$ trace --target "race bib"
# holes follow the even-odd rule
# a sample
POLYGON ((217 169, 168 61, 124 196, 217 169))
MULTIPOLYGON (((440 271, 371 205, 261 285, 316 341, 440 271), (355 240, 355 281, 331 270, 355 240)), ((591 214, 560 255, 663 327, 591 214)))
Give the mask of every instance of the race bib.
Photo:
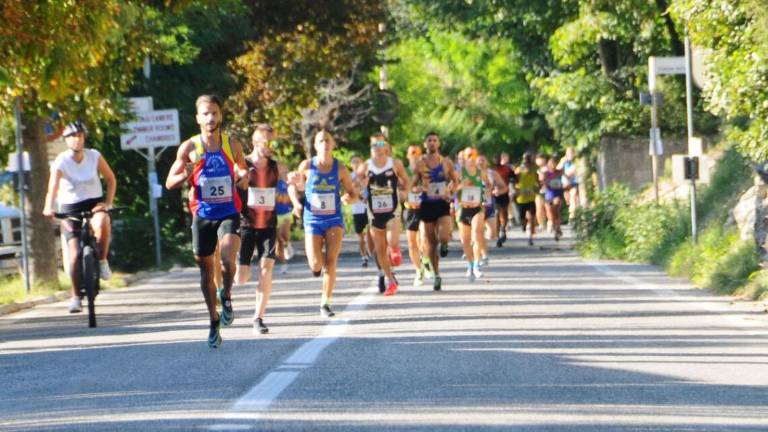
POLYGON ((248 198, 247 205, 252 208, 268 210, 273 210, 275 206, 276 192, 275 188, 268 188, 248 187, 248 198))
POLYGON ((549 179, 548 185, 550 189, 555 190, 562 189, 562 183, 560 179, 559 178, 555 178, 550 180, 549 179))
POLYGON ((520 195, 525 199, 531 199, 535 197, 535 189, 529 188, 522 188, 520 191, 520 195))
POLYGON ((232 199, 232 181, 230 176, 223 176, 221 177, 208 177, 202 178, 200 184, 202 201, 210 203, 215 203, 230 202, 232 199))
POLYGON ((390 212, 394 210, 394 205, 393 198, 391 194, 385 195, 373 195, 371 198, 372 213, 386 213, 390 212))
POLYGON ((318 215, 327 215, 336 213, 336 203, 335 199, 336 195, 335 193, 319 193, 315 192, 309 196, 309 201, 312 213, 318 215))
POLYGON ((461 191, 461 203, 463 204, 475 206, 479 205, 481 201, 481 189, 478 187, 463 187, 461 191))
POLYGON ((408 195, 408 203, 411 208, 416 208, 420 206, 421 202, 421 195, 418 193, 409 192, 408 195))
POLYGON ((427 193, 428 197, 434 199, 438 199, 442 198, 445 193, 446 187, 446 182, 435 182, 429 184, 427 193))

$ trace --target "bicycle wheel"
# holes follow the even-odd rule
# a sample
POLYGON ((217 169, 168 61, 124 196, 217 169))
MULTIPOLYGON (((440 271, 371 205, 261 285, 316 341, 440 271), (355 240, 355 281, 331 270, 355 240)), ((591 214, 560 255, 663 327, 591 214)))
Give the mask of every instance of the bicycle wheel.
POLYGON ((98 263, 97 259, 96 252, 91 246, 86 246, 83 248, 82 267, 82 277, 88 304, 88 317, 89 327, 96 327, 95 304, 95 299, 98 288, 98 280, 99 276, 97 267, 98 263))

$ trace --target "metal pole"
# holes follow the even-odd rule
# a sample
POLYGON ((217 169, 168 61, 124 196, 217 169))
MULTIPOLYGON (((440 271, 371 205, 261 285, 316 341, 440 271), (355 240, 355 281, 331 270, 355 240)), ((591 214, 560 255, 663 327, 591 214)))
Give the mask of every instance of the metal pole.
MULTIPOLYGON (((379 88, 383 91, 388 89, 388 80, 386 59, 382 63, 379 76, 379 88)), ((382 34, 382 38, 380 42, 381 47, 383 52, 385 48, 383 40, 383 35, 386 29, 385 23, 379 23, 378 28, 379 33, 382 34)), ((389 128, 385 125, 381 125, 380 128, 381 132, 385 137, 389 138, 389 128)))
POLYGON ((161 258, 161 250, 159 224, 159 217, 157 205, 157 201, 154 195, 154 187, 157 182, 157 175, 155 165, 155 149, 151 145, 148 149, 148 178, 149 196, 150 210, 153 216, 153 220, 155 243, 156 266, 160 267, 162 259, 161 258))
POLYGON ((27 294, 31 292, 29 273, 28 251, 27 230, 27 222, 25 204, 26 199, 25 194, 25 179, 24 170, 22 129, 21 116, 20 97, 15 97, 14 110, 16 125, 16 140, 17 174, 19 177, 19 190, 20 200, 21 222, 22 250, 22 266, 25 289, 27 294))
POLYGON ((650 139, 652 166, 652 171, 654 195, 655 202, 659 203, 658 163, 658 158, 656 140, 657 140, 656 131, 658 128, 658 95, 654 89, 651 89, 651 128, 650 139))
MULTIPOLYGON (((687 119, 688 154, 690 159, 694 156, 691 153, 691 145, 694 134, 693 115, 692 81, 691 58, 691 51, 690 40, 686 31, 685 42, 685 66, 687 119)), ((692 239, 695 244, 697 241, 697 218, 696 195, 696 186, 695 177, 691 169, 692 174, 690 181, 691 219, 692 239)))

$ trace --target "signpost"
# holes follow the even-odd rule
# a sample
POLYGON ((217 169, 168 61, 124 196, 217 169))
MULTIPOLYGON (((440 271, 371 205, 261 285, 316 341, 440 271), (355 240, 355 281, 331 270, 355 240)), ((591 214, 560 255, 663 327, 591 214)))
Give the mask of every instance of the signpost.
POLYGON ((178 145, 180 141, 180 134, 178 116, 178 110, 174 109, 164 110, 153 110, 151 97, 131 98, 132 105, 136 111, 136 120, 123 125, 123 129, 128 131, 120 136, 122 150, 135 150, 148 160, 148 189, 150 208, 153 218, 155 242, 156 265, 161 266, 161 250, 159 226, 159 217, 156 200, 162 196, 162 187, 159 183, 155 165, 157 159, 165 148, 178 145), (147 149, 146 155, 140 149, 147 149), (156 153, 157 147, 161 150, 156 153))

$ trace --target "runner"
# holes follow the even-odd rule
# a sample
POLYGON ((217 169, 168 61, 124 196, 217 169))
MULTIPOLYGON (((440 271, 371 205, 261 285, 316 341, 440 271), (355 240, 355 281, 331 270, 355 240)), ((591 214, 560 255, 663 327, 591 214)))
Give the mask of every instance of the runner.
MULTIPOLYGON (((478 155, 477 163, 479 168, 487 173, 489 182, 488 186, 485 190, 485 216, 486 240, 494 240, 497 234, 497 220, 496 216, 497 212, 495 197, 503 195, 508 197, 509 189, 508 184, 497 171, 489 167, 487 158, 483 155, 478 155)), ((481 266, 488 266, 487 241, 484 241, 480 260, 481 266)))
POLYGON ((468 147, 463 151, 464 159, 464 164, 457 190, 459 197, 459 231, 461 241, 468 265, 467 276, 470 282, 474 282, 476 278, 481 278, 483 274, 480 268, 480 260, 485 241, 483 233, 485 218, 485 211, 483 203, 486 188, 489 183, 487 172, 479 168, 477 162, 478 154, 476 148, 468 147))
POLYGON ((351 176, 354 182, 359 185, 361 192, 360 199, 350 205, 353 218, 354 229, 358 239, 358 245, 362 263, 362 267, 367 267, 369 262, 369 257, 375 254, 372 236, 368 227, 369 223, 368 210, 366 202, 368 198, 367 190, 358 179, 357 170, 363 163, 362 159, 358 156, 353 156, 350 160, 352 169, 351 176))
POLYGON ((419 211, 422 251, 434 273, 433 289, 438 292, 442 287, 439 272, 438 249, 437 244, 440 243, 439 252, 440 257, 447 257, 448 249, 447 243, 450 242, 452 225, 450 213, 450 203, 453 187, 458 181, 458 176, 451 161, 440 154, 440 139, 436 132, 429 132, 425 138, 424 145, 427 153, 421 159, 423 166, 419 180, 422 187, 422 200, 419 211))
MULTIPOLYGON (((496 204, 498 230, 497 237, 498 239, 496 243, 497 247, 502 247, 507 239, 507 232, 506 232, 509 215, 510 198, 508 193, 509 189, 507 185, 504 192, 494 192, 494 200, 496 204)), ((504 183, 508 185, 512 180, 514 173, 513 167, 509 163, 509 153, 503 152, 494 156, 494 169, 501 178, 504 183)))
POLYGON ((231 289, 235 273, 235 255, 239 249, 240 239, 238 234, 240 222, 239 213, 242 207, 240 196, 234 190, 236 181, 239 187, 246 187, 247 173, 241 144, 221 131, 222 118, 220 101, 216 96, 202 95, 196 101, 196 119, 201 132, 181 144, 166 180, 166 188, 171 189, 180 187, 187 181, 194 190, 190 202, 190 209, 193 215, 192 228, 192 240, 195 259, 200 269, 200 283, 210 318, 209 346, 214 349, 221 344, 220 325, 230 325, 234 319, 231 297, 231 289), (222 308, 221 314, 216 309, 216 286, 214 282, 214 253, 218 243, 220 249, 224 288, 220 293, 222 308))
POLYGON ((304 186, 305 194, 304 202, 300 209, 295 207, 294 212, 303 214, 306 253, 309 266, 313 274, 317 277, 323 276, 320 312, 322 317, 330 318, 336 315, 330 307, 336 279, 336 267, 344 233, 344 224, 341 209, 341 193, 346 191, 345 200, 351 202, 358 200, 358 193, 355 188, 349 172, 339 161, 332 156, 332 152, 336 145, 334 138, 327 131, 321 130, 314 136, 314 146, 317 156, 302 161, 297 171, 289 177, 289 183, 293 182, 304 186))
POLYGON ((422 248, 419 236, 419 209, 421 202, 421 187, 416 185, 418 174, 421 170, 421 161, 422 151, 420 146, 416 145, 412 145, 408 147, 407 154, 409 165, 405 168, 411 182, 412 186, 404 202, 403 223, 405 227, 408 245, 409 256, 416 272, 413 285, 417 287, 423 285, 424 278, 429 278, 433 276, 429 264, 428 259, 422 257, 422 248))
MULTIPOLYGON (((111 208, 115 197, 117 181, 111 167, 98 150, 85 148, 87 130, 83 122, 77 121, 67 125, 62 133, 68 149, 57 156, 50 168, 50 174, 43 215, 53 221, 56 201, 62 213, 73 213, 88 210, 92 211, 91 225, 99 248, 99 260, 100 278, 106 280, 111 279, 111 270, 107 261, 111 234, 111 219, 105 211, 111 208), (107 189, 105 195, 100 180, 100 175, 104 180, 107 189)), ((82 301, 79 288, 78 253, 78 245, 81 227, 81 222, 64 218, 60 223, 61 231, 64 235, 67 244, 69 261, 68 265, 71 284, 71 298, 68 309, 71 314, 82 311, 82 301)))
POLYGON ((293 205, 289 196, 288 189, 289 186, 285 179, 278 179, 276 190, 276 204, 275 208, 277 215, 277 237, 276 252, 277 258, 280 263, 280 274, 286 274, 288 270, 288 261, 293 258, 294 252, 290 237, 293 219, 292 213, 293 205))
POLYGON ((579 181, 576 174, 575 153, 573 147, 566 147, 565 156, 558 164, 557 169, 563 171, 563 185, 565 189, 565 199, 569 212, 569 220, 573 220, 576 209, 580 206, 579 187, 579 181))
MULTIPOLYGON (((536 216, 539 229, 542 230, 546 229, 551 232, 551 221, 547 221, 547 213, 545 207, 544 193, 543 184, 542 187, 538 192, 535 200, 536 210, 536 216)), ((539 152, 535 157, 535 164, 537 168, 537 174, 540 176, 544 174, 547 170, 547 166, 548 156, 539 152)))
POLYGON ((520 217, 524 233, 527 227, 529 235, 528 244, 533 247, 533 237, 536 231, 536 198, 541 187, 538 176, 536 167, 532 153, 526 152, 523 157, 523 163, 516 171, 517 180, 516 187, 516 200, 520 217))
POLYGON ((394 295, 399 287, 392 267, 401 265, 402 256, 399 244, 400 229, 399 210, 399 189, 410 190, 410 180, 401 161, 390 156, 390 146, 383 134, 375 134, 370 137, 371 147, 371 158, 359 166, 357 172, 358 178, 366 188, 368 197, 368 207, 371 217, 372 236, 374 241, 376 262, 379 269, 378 281, 379 289, 386 296, 394 295), (388 284, 384 284, 384 277, 388 280, 388 284))
POLYGON ((557 169, 558 161, 557 156, 551 156, 547 163, 547 170, 539 174, 539 178, 544 188, 544 192, 545 208, 547 213, 547 217, 551 224, 554 235, 556 241, 559 241, 562 235, 560 220, 560 211, 564 195, 564 191, 562 181, 562 171, 557 169))
POLYGON ((239 191, 242 201, 246 203, 241 214, 241 243, 238 256, 236 279, 240 285, 249 281, 251 276, 251 263, 255 249, 259 272, 259 276, 256 291, 256 300, 253 321, 253 334, 266 334, 269 330, 264 321, 264 316, 272 290, 272 277, 276 255, 277 229, 278 221, 276 209, 278 180, 286 180, 287 169, 284 165, 272 159, 273 151, 271 146, 274 136, 273 128, 268 124, 258 124, 252 136, 253 151, 244 159, 248 168, 248 191, 239 191))

